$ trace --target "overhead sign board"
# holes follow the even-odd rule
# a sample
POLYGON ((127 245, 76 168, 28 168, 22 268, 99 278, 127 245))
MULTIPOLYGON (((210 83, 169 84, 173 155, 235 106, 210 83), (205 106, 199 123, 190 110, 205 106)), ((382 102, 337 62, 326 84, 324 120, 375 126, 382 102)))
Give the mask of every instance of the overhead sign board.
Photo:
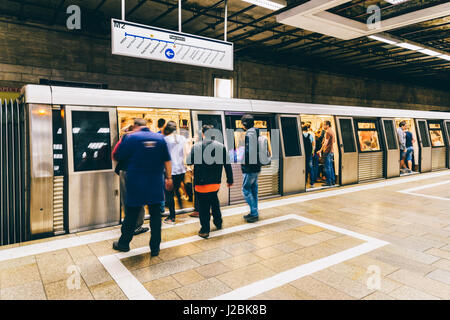
POLYGON ((122 20, 112 19, 112 54, 163 61, 171 63, 177 63, 193 65, 205 67, 233 70, 233 43, 169 30, 127 22, 122 20))

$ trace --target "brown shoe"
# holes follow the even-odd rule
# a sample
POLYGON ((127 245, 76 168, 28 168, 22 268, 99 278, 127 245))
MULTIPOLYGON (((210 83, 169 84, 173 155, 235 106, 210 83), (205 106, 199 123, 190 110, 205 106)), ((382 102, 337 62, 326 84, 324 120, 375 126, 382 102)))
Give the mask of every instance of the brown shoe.
POLYGON ((207 233, 199 232, 198 235, 203 238, 205 238, 205 239, 209 237, 209 233, 207 233))
POLYGON ((189 215, 189 216, 198 218, 199 216, 199 212, 195 211, 190 214, 189 215))

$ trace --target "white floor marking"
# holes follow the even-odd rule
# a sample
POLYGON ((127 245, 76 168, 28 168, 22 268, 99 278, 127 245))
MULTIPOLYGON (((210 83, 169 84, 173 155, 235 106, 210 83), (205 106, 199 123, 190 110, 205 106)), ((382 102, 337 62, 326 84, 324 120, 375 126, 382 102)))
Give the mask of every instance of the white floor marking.
MULTIPOLYGON (((364 235, 339 227, 331 225, 297 215, 293 214, 289 214, 284 216, 263 220, 253 224, 240 225, 211 233, 210 237, 213 238, 219 236, 233 233, 291 219, 295 219, 362 240, 367 241, 365 243, 330 256, 300 266, 280 273, 274 276, 237 289, 214 299, 247 299, 313 273, 387 245, 390 243, 368 236, 364 235)), ((149 253, 149 247, 142 247, 126 253, 118 253, 98 258, 125 294, 130 300, 139 299, 155 300, 155 299, 122 263, 121 259, 137 255, 149 253)), ((163 249, 197 241, 206 241, 197 236, 193 236, 175 240, 160 244, 163 249)))
MULTIPOLYGON (((0 262, 7 260, 68 248, 106 240, 117 239, 120 235, 120 229, 112 230, 85 235, 75 235, 69 238, 50 240, 46 242, 28 245, 25 243, 19 247, 0 250, 0 262)), ((297 203, 360 191, 368 190, 428 179, 450 175, 450 170, 416 175, 409 177, 400 177, 379 182, 347 187, 342 189, 336 188, 332 190, 309 194, 304 193, 294 197, 276 200, 270 200, 264 201, 259 204, 259 209, 266 209, 290 204, 297 203)), ((222 210, 222 215, 225 216, 247 213, 248 209, 247 205, 222 210)), ((198 223, 198 218, 188 218, 188 220, 174 225, 163 225, 163 229, 194 223, 198 223)))
POLYGON ((439 186, 450 183, 450 179, 445 181, 437 183, 429 184, 422 186, 411 188, 404 190, 398 191, 398 192, 411 195, 417 196, 434 199, 439 200, 450 201, 450 198, 447 198, 436 196, 425 194, 415 192, 413 191, 417 191, 434 187, 439 186))

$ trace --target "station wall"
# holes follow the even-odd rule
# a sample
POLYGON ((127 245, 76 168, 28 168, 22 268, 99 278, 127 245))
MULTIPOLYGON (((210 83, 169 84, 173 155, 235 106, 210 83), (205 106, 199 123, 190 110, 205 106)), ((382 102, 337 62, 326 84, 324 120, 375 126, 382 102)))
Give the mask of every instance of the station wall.
POLYGON ((235 59, 235 68, 233 72, 160 62, 112 55, 109 38, 96 35, 91 36, 43 25, 25 25, 11 21, 0 21, 0 86, 19 87, 25 84, 37 84, 41 78, 46 79, 107 84, 109 89, 144 91, 166 93, 200 95, 213 95, 213 77, 234 77, 235 97, 240 98, 361 106, 450 111, 450 92, 395 82, 378 80, 260 63, 241 59, 235 59))

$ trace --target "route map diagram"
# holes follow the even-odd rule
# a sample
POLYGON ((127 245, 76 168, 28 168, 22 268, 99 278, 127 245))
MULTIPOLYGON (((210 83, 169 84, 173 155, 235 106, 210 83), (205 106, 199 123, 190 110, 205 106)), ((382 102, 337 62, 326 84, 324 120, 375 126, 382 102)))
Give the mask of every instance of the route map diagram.
POLYGON ((142 25, 114 19, 112 19, 112 54, 130 56, 140 58, 158 60, 173 63, 179 63, 220 69, 233 70, 233 44, 229 42, 192 35, 159 28, 142 25))

